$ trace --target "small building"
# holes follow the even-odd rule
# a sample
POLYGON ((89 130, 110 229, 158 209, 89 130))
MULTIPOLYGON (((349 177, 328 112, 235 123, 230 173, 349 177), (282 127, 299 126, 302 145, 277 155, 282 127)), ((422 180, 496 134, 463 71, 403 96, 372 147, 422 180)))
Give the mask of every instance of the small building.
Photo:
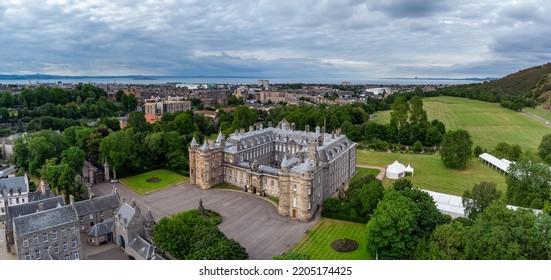
POLYGON ((120 202, 119 197, 115 188, 114 188, 112 193, 108 195, 97 197, 89 196, 91 198, 83 201, 75 202, 74 205, 75 209, 79 217, 80 225, 80 231, 84 232, 88 232, 88 230, 96 224, 101 223, 105 220, 113 218, 119 206, 120 202))
POLYGON ((6 207, 18 205, 28 203, 29 184, 27 176, 24 176, 1 178, 0 181, 0 199, 3 200, 4 196, 2 190, 3 189, 5 190, 7 201, 7 206, 0 202, 0 220, 4 220, 6 209, 6 207))
POLYGON ((115 232, 115 224, 114 218, 110 218, 100 223, 96 224, 90 228, 87 232, 87 241, 90 245, 97 246, 112 242, 113 242, 113 235, 115 232))
POLYGON ((141 214, 141 210, 137 205, 135 201, 133 201, 131 206, 124 201, 120 206, 115 218, 115 242, 120 247, 128 254, 130 259, 149 260, 158 260, 163 259, 156 251, 156 249, 150 241, 153 235, 153 229, 155 222, 149 208, 145 216, 141 214))

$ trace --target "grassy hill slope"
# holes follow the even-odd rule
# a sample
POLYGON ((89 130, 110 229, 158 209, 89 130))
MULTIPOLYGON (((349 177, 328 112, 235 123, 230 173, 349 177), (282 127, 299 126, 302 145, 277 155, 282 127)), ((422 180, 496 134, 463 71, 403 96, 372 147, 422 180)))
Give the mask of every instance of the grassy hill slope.
MULTIPOLYGON (((474 145, 478 145, 491 151, 500 142, 505 142, 511 144, 519 144, 523 150, 530 150, 535 152, 543 136, 551 132, 551 129, 540 123, 522 114, 499 106, 499 104, 479 101, 463 98, 442 96, 423 99, 424 107, 430 120, 433 119, 438 119, 445 124, 447 130, 455 130, 461 128, 467 130, 471 135, 474 145)), ((390 119, 390 111, 377 112, 377 115, 373 121, 380 123, 388 123, 390 119)))

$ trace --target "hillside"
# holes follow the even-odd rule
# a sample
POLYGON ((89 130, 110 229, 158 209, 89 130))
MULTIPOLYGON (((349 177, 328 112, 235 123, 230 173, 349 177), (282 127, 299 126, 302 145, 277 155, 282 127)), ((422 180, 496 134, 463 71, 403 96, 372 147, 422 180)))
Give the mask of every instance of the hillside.
POLYGON ((551 93, 551 62, 543 65, 532 67, 506 76, 500 79, 494 81, 483 83, 479 86, 484 90, 494 92, 498 94, 513 95, 522 95, 533 99, 537 101, 537 103, 543 103, 547 100, 551 93), (539 99, 544 96, 546 98, 539 99))
POLYGON ((454 85, 439 89, 434 92, 426 95, 429 96, 436 96, 440 95, 460 97, 475 99, 488 102, 495 102, 500 103, 502 107, 506 107, 515 111, 519 111, 525 107, 533 107, 541 104, 543 108, 548 109, 551 107, 551 63, 546 64, 522 70, 499 79, 478 84, 454 85))

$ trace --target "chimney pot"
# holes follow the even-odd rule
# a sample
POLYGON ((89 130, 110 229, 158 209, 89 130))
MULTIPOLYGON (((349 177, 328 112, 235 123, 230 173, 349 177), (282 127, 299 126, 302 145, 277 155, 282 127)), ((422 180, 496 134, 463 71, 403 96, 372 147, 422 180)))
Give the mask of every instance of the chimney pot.
POLYGON ((38 209, 40 212, 44 211, 44 203, 39 203, 39 205, 38 209))

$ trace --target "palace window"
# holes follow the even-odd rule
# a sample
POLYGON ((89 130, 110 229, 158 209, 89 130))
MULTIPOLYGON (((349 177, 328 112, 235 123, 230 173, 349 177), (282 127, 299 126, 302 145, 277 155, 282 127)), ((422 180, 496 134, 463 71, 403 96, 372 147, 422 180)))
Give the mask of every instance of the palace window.
POLYGON ((308 208, 306 209, 311 210, 311 204, 312 203, 308 202, 308 207, 307 205, 308 208))
POLYGON ((73 237, 71 244, 72 244, 72 248, 76 248, 77 246, 77 240, 74 238, 73 237))
POLYGON ((52 239, 55 240, 57 239, 57 230, 53 230, 52 233, 52 239))
POLYGON ((43 242, 48 242, 48 233, 43 233, 43 242))
POLYGON ((37 260, 41 259, 41 254, 40 250, 36 249, 38 250, 35 250, 35 257, 37 260))
POLYGON ((25 260, 31 260, 32 259, 31 256, 30 252, 25 252, 25 260))
POLYGON ((297 207, 296 197, 293 197, 292 202, 292 207, 297 207))
POLYGON ((38 244, 39 242, 38 236, 36 235, 34 235, 33 238, 33 244, 38 244))
POLYGON ((54 244, 53 249, 55 254, 59 253, 59 245, 58 244, 54 244))
POLYGON ((23 240, 23 247, 28 247, 29 246, 29 242, 27 238, 23 240))
POLYGON ((77 252, 73 253, 73 260, 79 260, 79 254, 80 253, 77 252))
POLYGON ((61 236, 63 237, 67 236, 67 232, 66 228, 63 228, 61 231, 61 236))
POLYGON ((63 243, 63 250, 66 251, 68 250, 68 244, 65 240, 63 243))

